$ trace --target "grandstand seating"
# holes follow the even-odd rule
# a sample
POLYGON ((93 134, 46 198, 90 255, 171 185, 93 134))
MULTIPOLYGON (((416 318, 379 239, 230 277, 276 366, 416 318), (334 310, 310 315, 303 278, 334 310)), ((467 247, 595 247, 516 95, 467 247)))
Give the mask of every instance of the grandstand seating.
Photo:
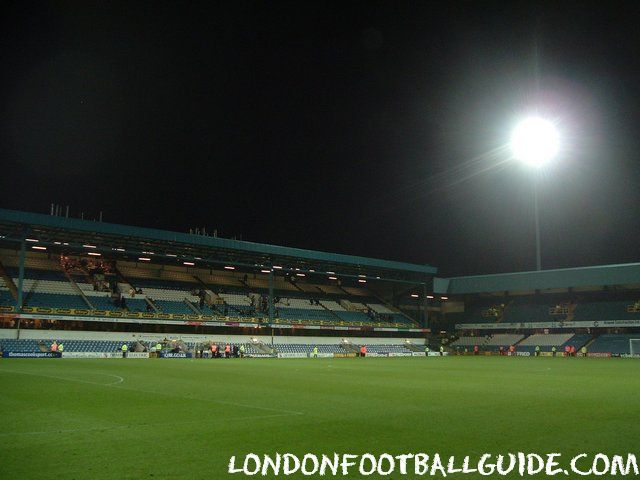
MULTIPOLYGON (((134 346, 134 342, 120 341, 77 340, 66 340, 62 342, 66 352, 115 352, 120 351, 121 347, 126 342, 130 349, 134 346)), ((35 353, 43 351, 49 351, 52 340, 10 340, 4 339, 0 341, 0 347, 4 351, 8 351, 30 353, 35 353)))
POLYGON ((15 301, 6 287, 2 287, 1 289, 0 287, 0 306, 11 306, 15 305, 15 301))
POLYGON ((349 322, 363 322, 368 323, 373 321, 373 319, 363 312, 355 311, 340 311, 335 314, 344 321, 349 322))
POLYGON ((574 347, 578 350, 589 343, 589 342, 593 337, 589 334, 575 334, 570 339, 560 346, 560 349, 564 350, 564 347, 568 345, 574 347))
POLYGON ((488 346, 501 346, 499 345, 505 346, 514 345, 518 343, 525 336, 521 334, 495 334, 491 336, 486 344, 488 346))
MULTIPOLYGON (((132 350, 137 342, 112 340, 62 340, 66 352, 119 352, 124 342, 132 350)), ((52 340, 24 339, 19 340, 9 339, 0 340, 0 348, 4 351, 35 353, 49 350, 52 340)), ((347 351, 339 344, 301 344, 277 343, 272 346, 279 353, 296 353, 309 354, 313 352, 314 347, 318 348, 318 353, 343 353, 347 351)), ((368 352, 384 354, 389 353, 407 353, 411 351, 403 345, 395 344, 379 345, 367 345, 368 352)), ((251 343, 230 343, 231 347, 244 345, 246 355, 264 353, 259 347, 251 343)), ((203 347, 208 351, 208 344, 198 344, 194 342, 187 342, 186 347, 190 352, 203 347)), ((157 343, 153 341, 141 343, 150 350, 157 343)), ((223 350, 226 343, 220 342, 218 346, 223 350)), ((271 345, 265 345, 267 350, 271 350, 271 345)))
POLYGON ((76 295, 33 292, 23 297, 25 304, 34 307, 43 307, 71 309, 88 309, 89 307, 80 296, 76 295))
POLYGON ((516 345, 517 351, 525 351, 534 352, 536 346, 540 346, 541 351, 548 352, 555 346, 558 352, 562 351, 566 345, 574 346, 578 350, 592 339, 592 336, 588 334, 574 334, 568 331, 567 333, 545 334, 534 334, 526 338, 522 335, 512 334, 498 334, 491 336, 462 336, 450 345, 453 347, 464 347, 471 348, 476 344, 482 349, 493 349, 500 346, 507 347, 511 345, 516 345))
MULTIPOLYGON (((201 313, 206 315, 254 318, 268 317, 268 312, 261 300, 267 293, 266 289, 250 291, 251 280, 264 281, 264 277, 256 276, 252 279, 242 280, 236 273, 222 272, 193 276, 186 269, 178 270, 171 268, 161 270, 137 266, 128 262, 119 262, 116 282, 116 274, 107 274, 105 282, 97 284, 91 274, 73 270, 68 276, 54 260, 38 257, 30 257, 25 272, 23 287, 23 306, 28 307, 106 311, 122 311, 190 315, 201 313), (223 301, 201 306, 196 290, 204 290, 207 283, 213 283, 221 288, 212 288, 209 297, 223 301), (104 291, 107 285, 117 285, 117 292, 104 291), (125 308, 116 300, 120 294, 123 298, 125 308), (150 300, 153 306, 149 306, 146 298, 150 300)), ((320 286, 303 283, 297 285, 280 278, 276 282, 276 296, 280 300, 274 304, 274 312, 278 323, 294 323, 356 325, 377 324, 381 326, 414 326, 413 321, 400 312, 371 297, 365 289, 359 288, 348 289, 336 286, 320 286)), ((0 287, 0 306, 14 306, 14 301, 3 283, 0 287)), ((17 285, 18 269, 14 266, 5 266, 6 271, 17 285)))
MULTIPOLYGON (((638 312, 628 311, 629 305, 633 305, 637 299, 618 300, 604 299, 600 300, 596 299, 589 300, 581 299, 573 301, 574 308, 554 310, 557 305, 568 305, 568 300, 564 298, 552 298, 539 300, 521 299, 506 301, 502 316, 499 321, 504 323, 549 322, 562 320, 585 321, 596 321, 634 319, 640 318, 638 312)), ((487 310, 500 302, 482 300, 484 301, 468 305, 465 312, 455 312, 446 314, 448 320, 455 324, 472 323, 482 323, 498 321, 497 317, 484 314, 487 310)))
POLYGON ((627 312, 627 306, 634 303, 631 299, 624 301, 602 301, 596 302, 578 303, 575 312, 575 320, 591 321, 635 319, 639 317, 638 312, 627 312))
POLYGON ((100 310, 115 311, 121 309, 115 305, 114 301, 111 297, 111 294, 102 292, 103 293, 99 296, 96 295, 89 298, 90 301, 96 310, 100 310))
POLYGON ((549 309, 553 307, 550 303, 544 304, 523 304, 515 302, 506 306, 502 321, 504 323, 517 323, 530 322, 551 321, 558 320, 549 314, 549 309))
POLYGON ((476 345, 480 347, 485 346, 490 336, 460 336, 458 339, 451 343, 451 347, 472 347, 476 345))
POLYGON ((412 351, 403 345, 395 345, 391 344, 389 345, 373 345, 367 346, 367 353, 377 353, 381 354, 392 353, 408 353, 412 351))
POLYGON ((316 345, 308 344, 274 344, 274 348, 280 353, 306 353, 308 354, 313 352, 313 348, 317 347, 319 353, 344 353, 345 351, 341 346, 336 344, 330 345, 324 345, 320 344, 316 345))
POLYGON ((603 334, 596 339, 588 348, 589 352, 600 353, 625 354, 630 353, 630 339, 636 339, 640 338, 640 334, 603 334))
POLYGON ((554 346, 556 347, 558 351, 561 351, 563 345, 565 345, 575 334, 568 332, 566 333, 544 334, 534 334, 526 338, 519 343, 517 347, 517 351, 527 351, 534 352, 536 346, 540 346, 540 351, 551 351, 554 346))
POLYGON ((493 334, 495 335, 479 336, 461 336, 450 345, 453 347, 472 347, 477 344, 481 348, 505 346, 506 347, 517 343, 524 338, 524 335, 518 334, 493 334))
POLYGON ((345 308, 336 301, 332 300, 321 300, 320 303, 323 307, 334 312, 341 312, 346 311, 345 308))

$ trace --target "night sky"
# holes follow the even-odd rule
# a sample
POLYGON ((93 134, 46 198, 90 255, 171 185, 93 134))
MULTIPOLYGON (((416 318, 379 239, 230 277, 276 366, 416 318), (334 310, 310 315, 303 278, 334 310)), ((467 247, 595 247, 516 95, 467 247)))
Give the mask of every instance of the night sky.
POLYGON ((103 210, 105 221, 183 231, 196 226, 246 240, 437 265, 443 276, 535 269, 533 171, 512 160, 507 145, 515 121, 533 112, 556 121, 561 137, 561 153, 538 177, 544 269, 640 261, 640 3, 600 2, 241 2, 3 2, 0 35, 0 160, 2 164, 0 207, 48 213, 51 202, 70 206, 72 214, 92 217, 103 210))

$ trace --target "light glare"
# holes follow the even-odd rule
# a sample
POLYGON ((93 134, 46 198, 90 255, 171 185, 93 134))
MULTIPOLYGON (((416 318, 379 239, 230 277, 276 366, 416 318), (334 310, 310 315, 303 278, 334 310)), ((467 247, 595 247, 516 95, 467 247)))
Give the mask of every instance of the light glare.
POLYGON ((511 147, 515 158, 531 166, 539 167, 545 164, 549 161, 557 154, 559 146, 559 140, 558 133, 554 125, 550 122, 541 118, 533 117, 524 120, 518 124, 513 132, 511 139, 511 147))

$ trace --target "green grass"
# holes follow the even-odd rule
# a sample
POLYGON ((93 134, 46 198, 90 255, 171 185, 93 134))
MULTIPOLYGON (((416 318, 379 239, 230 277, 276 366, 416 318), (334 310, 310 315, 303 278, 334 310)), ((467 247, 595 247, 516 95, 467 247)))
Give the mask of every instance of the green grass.
MULTIPOLYGON (((251 453, 393 453, 422 452, 461 456, 522 451, 539 453, 560 452, 565 458, 581 453, 633 454, 640 443, 640 361, 621 359, 507 358, 487 357, 415 358, 387 359, 321 359, 153 360, 0 359, 0 479, 58 478, 71 479, 142 478, 249 478, 226 473, 229 456, 251 453)), ((471 475, 457 476, 448 478, 488 478, 471 475)))

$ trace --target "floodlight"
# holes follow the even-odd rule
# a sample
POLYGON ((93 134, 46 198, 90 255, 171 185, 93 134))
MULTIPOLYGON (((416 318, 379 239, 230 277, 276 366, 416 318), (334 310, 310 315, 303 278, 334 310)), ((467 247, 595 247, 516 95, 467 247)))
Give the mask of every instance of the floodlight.
POLYGON ((537 117, 532 117, 524 120, 517 125, 513 132, 511 139, 511 147, 515 157, 527 164, 535 167, 539 167, 545 164, 557 154, 559 146, 559 135, 554 125, 550 121, 537 117))

